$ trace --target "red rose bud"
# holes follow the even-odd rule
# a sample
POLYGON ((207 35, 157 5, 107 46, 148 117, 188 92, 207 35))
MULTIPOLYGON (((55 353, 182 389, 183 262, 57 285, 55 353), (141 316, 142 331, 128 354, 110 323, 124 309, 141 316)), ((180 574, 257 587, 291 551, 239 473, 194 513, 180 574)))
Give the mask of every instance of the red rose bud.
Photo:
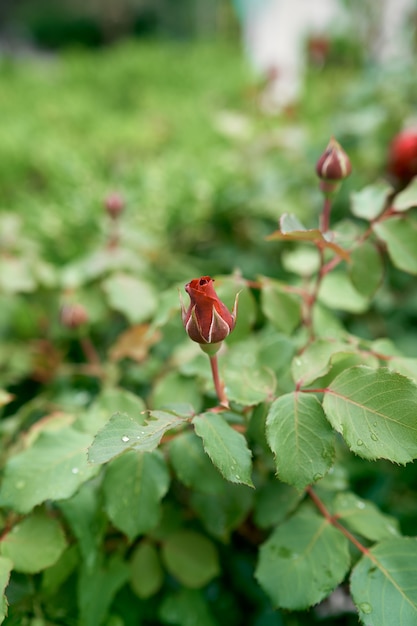
POLYGON ((76 329, 85 324, 88 320, 88 314, 84 306, 78 303, 67 303, 62 306, 60 312, 60 321, 62 325, 68 328, 72 329, 76 329))
POLYGON ((352 169, 350 160, 346 153, 337 141, 332 137, 326 149, 316 164, 316 171, 319 178, 325 181, 340 181, 347 177, 351 172, 352 169))
POLYGON ((213 286, 213 280, 208 276, 204 276, 198 279, 194 279, 185 285, 185 289, 189 296, 191 301, 187 311, 182 303, 182 318, 185 329, 190 338, 194 341, 200 344, 217 344, 223 341, 231 332, 234 328, 236 323, 237 304, 238 296, 236 298, 232 312, 220 301, 213 286))
POLYGON ((117 219, 123 211, 125 207, 125 203, 124 199, 121 194, 117 193, 118 192, 113 192, 106 197, 104 202, 105 208, 109 216, 113 219, 117 219))
POLYGON ((387 168, 388 173, 395 178, 398 183, 405 185, 409 183, 414 176, 417 176, 417 129, 409 129, 401 132, 395 136, 390 145, 389 150, 387 168))

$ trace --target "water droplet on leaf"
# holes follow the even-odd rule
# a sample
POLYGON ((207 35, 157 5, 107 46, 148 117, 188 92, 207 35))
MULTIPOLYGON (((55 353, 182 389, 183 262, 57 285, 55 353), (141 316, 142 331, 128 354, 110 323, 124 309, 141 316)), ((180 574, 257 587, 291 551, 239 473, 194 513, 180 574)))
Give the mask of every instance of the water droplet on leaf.
POLYGON ((73 475, 74 474, 78 474, 79 472, 79 468, 77 467, 73 467, 71 471, 73 475))
POLYGON ((127 435, 123 435, 125 436, 122 436, 121 441, 125 443, 129 441, 130 439, 127 435))
POLYGON ((370 614, 372 611, 373 610, 371 605, 369 603, 365 602, 360 604, 359 603, 359 608, 362 612, 366 614, 370 614))
POLYGON ((371 433, 371 439, 374 441, 378 441, 378 438, 376 434, 375 433, 371 433))
POLYGON ((365 443, 360 439, 357 440, 357 445, 360 446, 361 446, 365 443))
POLYGON ((16 489, 20 490, 24 488, 26 484, 24 480, 20 480, 15 484, 16 489))
POLYGON ((316 473, 313 477, 313 479, 315 482, 323 478, 323 475, 319 473, 316 473))

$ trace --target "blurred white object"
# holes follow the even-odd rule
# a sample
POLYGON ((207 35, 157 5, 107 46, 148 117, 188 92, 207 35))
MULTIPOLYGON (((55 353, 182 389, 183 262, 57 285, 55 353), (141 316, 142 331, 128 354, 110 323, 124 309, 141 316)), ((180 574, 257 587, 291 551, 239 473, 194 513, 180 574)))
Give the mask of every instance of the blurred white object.
POLYGON ((279 110, 297 102, 303 82, 306 61, 305 54, 305 42, 308 37, 328 37, 343 33, 359 39, 372 60, 384 64, 404 59, 411 54, 413 29, 409 19, 416 7, 416 0, 367 0, 351 1, 345 5, 341 0, 235 0, 243 25, 243 34, 245 49, 255 71, 268 78, 268 84, 263 95, 264 107, 279 110))

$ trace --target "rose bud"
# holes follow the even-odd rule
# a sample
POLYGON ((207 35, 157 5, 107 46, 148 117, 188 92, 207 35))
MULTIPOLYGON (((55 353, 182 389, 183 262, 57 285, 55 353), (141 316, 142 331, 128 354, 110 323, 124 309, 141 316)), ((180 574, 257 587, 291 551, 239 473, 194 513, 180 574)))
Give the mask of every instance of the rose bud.
POLYGON ((109 216, 113 219, 117 219, 123 211, 125 207, 125 202, 123 196, 117 192, 113 192, 106 197, 104 202, 105 208, 109 216))
POLYGON ((352 169, 350 160, 346 153, 337 141, 332 137, 322 156, 319 159, 316 165, 316 171, 319 178, 325 181, 340 181, 347 177, 351 172, 352 169))
POLYGON ((417 176, 417 129, 407 129, 396 135, 392 141, 389 148, 387 168, 388 174, 392 176, 399 185, 404 186, 408 184, 414 176, 417 176))
POLYGON ((204 276, 198 279, 194 279, 185 285, 185 289, 190 298, 190 304, 187 311, 182 303, 182 318, 185 329, 190 338, 201 345, 208 344, 220 344, 231 332, 234 328, 236 323, 237 305, 238 296, 237 294, 232 312, 220 301, 213 286, 213 279, 208 276, 204 276))
POLYGON ((70 329, 74 329, 78 328, 83 325, 88 321, 88 314, 84 306, 78 303, 67 303, 62 306, 60 312, 60 321, 62 325, 70 329))

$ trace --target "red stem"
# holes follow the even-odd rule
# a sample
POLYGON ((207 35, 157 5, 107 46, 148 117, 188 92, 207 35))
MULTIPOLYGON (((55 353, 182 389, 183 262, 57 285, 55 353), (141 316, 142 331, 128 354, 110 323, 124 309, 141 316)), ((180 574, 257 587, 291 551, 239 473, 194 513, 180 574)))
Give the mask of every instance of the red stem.
POLYGON ((229 407, 229 403, 227 397, 225 393, 224 386, 223 382, 220 380, 219 373, 218 365, 217 354, 209 357, 210 358, 210 362, 213 379, 214 385, 219 401, 222 406, 229 407))
POLYGON ((332 205, 332 201, 330 196, 326 195, 324 199, 323 210, 321 217, 321 225, 320 229, 322 233, 326 233, 329 229, 330 223, 330 217, 332 205))
POLYGON ((337 516, 332 515, 328 510, 317 494, 311 486, 307 486, 306 491, 307 493, 325 519, 341 532, 360 552, 370 558, 372 558, 372 556, 367 548, 363 544, 359 542, 353 534, 349 531, 337 520, 337 516))

